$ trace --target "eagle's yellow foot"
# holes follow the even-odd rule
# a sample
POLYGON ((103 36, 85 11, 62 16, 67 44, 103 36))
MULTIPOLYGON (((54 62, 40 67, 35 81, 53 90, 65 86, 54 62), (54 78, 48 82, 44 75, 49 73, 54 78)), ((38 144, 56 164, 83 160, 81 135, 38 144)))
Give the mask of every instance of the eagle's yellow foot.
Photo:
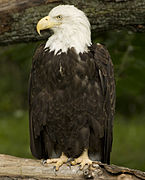
POLYGON ((80 164, 80 169, 82 170, 83 169, 85 165, 91 165, 92 163, 93 162, 89 159, 88 154, 88 150, 84 150, 84 151, 81 156, 77 158, 73 161, 70 163, 73 165, 80 164))
POLYGON ((64 155, 64 153, 63 152, 61 156, 60 157, 60 158, 51 159, 47 159, 46 162, 47 164, 56 163, 55 166, 54 166, 56 171, 58 171, 61 166, 67 162, 68 158, 68 157, 64 155))

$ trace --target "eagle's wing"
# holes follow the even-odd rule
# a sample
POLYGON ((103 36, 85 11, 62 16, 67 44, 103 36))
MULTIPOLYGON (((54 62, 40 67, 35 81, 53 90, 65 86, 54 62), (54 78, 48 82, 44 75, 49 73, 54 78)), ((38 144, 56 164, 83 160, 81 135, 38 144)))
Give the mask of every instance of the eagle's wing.
POLYGON ((115 88, 114 71, 112 62, 109 54, 107 50, 104 46, 100 44, 96 44, 93 48, 94 48, 94 56, 97 68, 99 72, 99 75, 101 87, 104 99, 103 102, 103 115, 105 119, 104 120, 104 125, 103 130, 104 128, 104 133, 102 155, 101 161, 105 163, 110 163, 110 154, 112 146, 113 134, 113 122, 115 106, 115 88))
POLYGON ((32 62, 32 66, 29 83, 29 117, 30 137, 30 146, 32 153, 35 157, 39 159, 44 158, 48 158, 49 154, 45 148, 44 139, 47 141, 47 145, 49 150, 51 151, 51 145, 49 139, 46 132, 47 130, 45 124, 46 126, 46 119, 48 116, 48 105, 49 95, 45 87, 45 69, 47 68, 44 68, 45 64, 42 59, 44 50, 44 44, 41 44, 37 49, 34 54, 32 62))

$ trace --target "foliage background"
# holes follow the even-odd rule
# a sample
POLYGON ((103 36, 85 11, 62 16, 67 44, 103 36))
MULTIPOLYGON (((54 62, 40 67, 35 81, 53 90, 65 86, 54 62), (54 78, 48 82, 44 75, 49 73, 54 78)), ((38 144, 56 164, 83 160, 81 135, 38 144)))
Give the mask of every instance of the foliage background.
MULTIPOLYGON (((145 170, 145 49, 143 48, 145 44, 145 34, 127 32, 118 32, 98 33, 100 34, 93 33, 92 38, 94 42, 99 42, 106 45, 111 55, 114 65, 115 70, 116 86, 117 97, 116 106, 116 114, 114 122, 114 138, 112 154, 112 163, 119 165, 142 170, 145 170)), ((40 42, 32 43, 12 45, 0 47, 0 153, 9 154, 22 157, 32 157, 29 147, 28 105, 28 85, 29 75, 33 53, 40 42)))

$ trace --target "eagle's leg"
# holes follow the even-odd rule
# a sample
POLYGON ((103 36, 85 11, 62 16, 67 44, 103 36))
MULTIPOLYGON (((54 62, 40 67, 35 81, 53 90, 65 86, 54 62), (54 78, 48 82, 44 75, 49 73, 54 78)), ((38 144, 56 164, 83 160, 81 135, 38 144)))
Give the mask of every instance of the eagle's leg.
POLYGON ((46 163, 50 164, 53 163, 57 163, 55 165, 55 169, 56 171, 59 170, 59 169, 63 164, 67 162, 68 158, 62 151, 62 156, 61 154, 60 158, 48 159, 47 159, 46 163))
POLYGON ((83 153, 82 152, 81 156, 77 157, 79 158, 73 159, 75 160, 70 163, 73 165, 80 164, 80 169, 83 169, 85 165, 91 165, 92 163, 93 162, 89 159, 88 155, 88 151, 86 148, 83 153))

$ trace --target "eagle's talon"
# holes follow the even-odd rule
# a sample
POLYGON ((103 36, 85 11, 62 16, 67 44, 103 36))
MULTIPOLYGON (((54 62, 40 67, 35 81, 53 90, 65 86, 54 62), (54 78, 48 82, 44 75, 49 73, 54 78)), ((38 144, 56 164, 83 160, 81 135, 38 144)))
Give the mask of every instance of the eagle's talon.
POLYGON ((65 163, 69 163, 74 161, 74 158, 68 158, 67 162, 65 163))
POLYGON ((82 159, 82 162, 80 164, 81 168, 80 166, 80 170, 83 170, 86 164, 87 166, 88 164, 88 167, 92 165, 92 161, 88 158, 89 159, 82 159))
POLYGON ((71 169, 71 165, 73 164, 71 164, 74 159, 75 158, 68 158, 67 163, 66 161, 66 165, 71 169))
POLYGON ((56 166, 53 166, 53 170, 55 174, 56 177, 57 175, 56 171, 57 172, 56 170, 56 166))
POLYGON ((71 163, 69 163, 68 166, 70 169, 71 171, 71 163))
POLYGON ((47 160, 43 159, 42 158, 41 164, 44 166, 47 162, 47 160))
POLYGON ((66 164, 71 170, 71 162, 66 162, 66 164))

